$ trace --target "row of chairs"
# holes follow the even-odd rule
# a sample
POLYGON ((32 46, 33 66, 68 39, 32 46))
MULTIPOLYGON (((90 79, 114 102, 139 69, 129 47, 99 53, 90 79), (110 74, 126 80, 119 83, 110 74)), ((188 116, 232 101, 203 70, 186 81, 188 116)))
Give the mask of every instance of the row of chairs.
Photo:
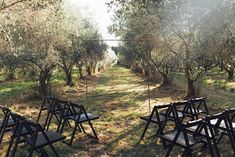
POLYGON ((41 118, 42 113, 46 110, 46 119, 44 122, 44 129, 48 131, 50 127, 52 119, 55 119, 57 122, 57 132, 63 133, 65 126, 67 126, 71 127, 70 121, 71 122, 72 120, 75 124, 75 125, 72 132, 71 138, 69 144, 72 145, 76 130, 77 131, 83 132, 86 134, 90 136, 92 135, 87 134, 83 126, 83 123, 87 122, 91 129, 94 137, 98 140, 98 137, 94 128, 92 124, 92 121, 97 119, 100 117, 89 113, 87 113, 83 105, 79 104, 76 104, 69 101, 65 101, 57 99, 53 97, 47 97, 42 104, 39 113, 37 120, 37 122, 39 122, 41 118))
POLYGON ((165 156, 169 156, 171 151, 172 151, 173 147, 178 146, 184 149, 182 156, 193 156, 193 147, 201 143, 200 152, 208 148, 212 157, 220 157, 221 155, 220 150, 218 145, 223 138, 227 136, 235 157, 235 124, 233 120, 235 113, 235 109, 229 109, 214 115, 209 115, 197 120, 190 121, 186 123, 178 123, 176 129, 169 132, 165 133, 159 135, 163 143, 164 147, 167 151, 165 156))
POLYGON ((1 122, 0 129, 0 143, 2 143, 3 138, 6 132, 11 132, 10 138, 7 151, 5 156, 7 157, 9 156, 14 157, 17 150, 17 146, 21 143, 26 143, 28 148, 29 152, 28 156, 31 157, 35 151, 39 152, 43 156, 48 156, 48 155, 44 148, 45 146, 49 146, 57 157, 58 155, 56 150, 52 144, 61 141, 65 142, 65 137, 63 133, 65 126, 73 127, 72 126, 70 121, 74 121, 75 125, 74 125, 71 137, 69 144, 72 145, 73 140, 75 135, 75 132, 78 131, 86 133, 82 123, 87 122, 92 129, 93 132, 96 139, 98 139, 97 135, 92 125, 91 121, 100 118, 98 117, 86 112, 86 111, 83 105, 81 105, 66 101, 62 101, 55 98, 46 97, 43 102, 36 122, 33 121, 27 118, 13 112, 8 108, 4 106, 0 105, 1 111, 2 109, 3 118, 1 122), (57 121, 58 126, 56 130, 48 130, 54 116, 57 121), (46 119, 43 126, 38 122, 42 117, 42 112, 46 110, 46 119))
POLYGON ((146 125, 140 139, 141 140, 143 139, 148 129, 150 124, 153 123, 158 125, 158 128, 156 132, 156 136, 158 136, 160 132, 161 132, 168 121, 171 121, 176 122, 175 116, 177 112, 178 119, 179 118, 180 118, 180 122, 183 122, 184 119, 188 118, 191 120, 198 119, 200 115, 209 115, 209 111, 206 102, 205 98, 196 98, 192 99, 178 102, 168 103, 170 104, 159 105, 155 105, 152 110, 150 114, 151 115, 139 117, 143 120, 147 121, 146 125))
POLYGON ((220 151, 218 145, 222 138, 226 135, 229 139, 230 143, 235 155, 235 133, 234 135, 235 123, 233 122, 235 115, 235 109, 230 109, 214 115, 209 115, 209 113, 205 102, 205 98, 196 98, 188 101, 173 103, 161 106, 155 106, 150 116, 146 117, 142 117, 142 119, 147 120, 147 124, 141 138, 142 139, 148 127, 149 123, 154 123, 158 125, 157 135, 161 140, 165 149, 167 149, 165 156, 169 156, 174 146, 178 146, 184 149, 182 156, 193 156, 194 145, 200 145, 200 151, 205 150, 208 148, 210 151, 211 156, 220 156, 220 151), (166 123, 169 121, 174 121, 175 127, 171 130, 166 130, 166 123), (186 118, 184 117, 190 117, 186 123, 182 120, 186 118), (201 116, 201 114, 205 114, 201 116))

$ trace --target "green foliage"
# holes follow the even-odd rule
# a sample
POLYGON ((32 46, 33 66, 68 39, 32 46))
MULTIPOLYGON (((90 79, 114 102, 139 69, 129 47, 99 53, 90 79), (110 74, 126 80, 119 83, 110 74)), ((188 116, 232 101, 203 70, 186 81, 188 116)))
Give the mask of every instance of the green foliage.
POLYGON ((226 82, 225 80, 215 80, 213 84, 213 86, 215 89, 219 89, 226 90, 227 87, 226 82))
MULTIPOLYGON (((108 4, 115 12, 113 23, 110 27, 109 31, 119 36, 124 40, 125 54, 121 54, 121 62, 125 62, 130 65, 127 67, 135 67, 135 69, 140 69, 140 71, 148 71, 149 75, 155 75, 155 71, 159 72, 162 76, 163 82, 168 82, 168 74, 172 71, 176 71, 183 68, 186 76, 189 89, 187 95, 189 97, 195 96, 194 86, 198 80, 202 78, 202 74, 217 66, 219 63, 224 62, 224 67, 230 74, 234 67, 232 51, 234 44, 234 5, 230 0, 206 0, 208 1, 201 0, 196 2, 193 0, 186 1, 182 0, 170 1, 137 1, 131 0, 127 2, 119 0, 111 0, 108 4), (226 13, 222 11, 226 9, 226 13)), ((232 79, 231 75, 228 79, 232 79)))

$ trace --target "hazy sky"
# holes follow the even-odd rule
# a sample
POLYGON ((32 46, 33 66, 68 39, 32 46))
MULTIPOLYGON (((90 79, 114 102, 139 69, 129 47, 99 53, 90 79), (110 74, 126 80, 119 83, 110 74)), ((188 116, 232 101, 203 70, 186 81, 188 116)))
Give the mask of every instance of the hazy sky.
MULTIPOLYGON (((108 33, 108 31, 107 27, 112 24, 111 18, 113 13, 111 12, 108 13, 108 7, 104 4, 110 0, 68 0, 65 2, 69 4, 69 6, 80 9, 83 15, 86 16, 93 17, 93 22, 98 25, 99 30, 103 37, 103 39, 112 39, 116 38, 115 36, 108 33)), ((117 43, 115 42, 110 42, 107 44, 112 45, 117 45, 117 43)))

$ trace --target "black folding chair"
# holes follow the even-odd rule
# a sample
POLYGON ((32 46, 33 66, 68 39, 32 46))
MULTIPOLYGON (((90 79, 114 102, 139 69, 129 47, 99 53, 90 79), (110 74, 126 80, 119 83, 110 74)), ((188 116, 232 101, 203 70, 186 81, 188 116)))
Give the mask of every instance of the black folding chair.
POLYGON ((225 114, 227 125, 224 126, 227 128, 226 130, 229 136, 230 142, 233 149, 234 157, 235 155, 235 108, 233 108, 225 110, 224 114, 225 114))
MULTIPOLYGON (((33 155, 34 151, 39 151, 42 155, 43 156, 48 156, 47 152, 45 151, 44 147, 49 146, 57 157, 59 156, 56 150, 52 144, 56 142, 64 140, 65 136, 63 136, 58 133, 54 131, 47 131, 45 132, 42 126, 38 123, 33 122, 29 120, 28 120, 21 116, 16 114, 12 114, 12 115, 17 121, 17 123, 12 136, 13 137, 12 140, 16 139, 14 148, 13 149, 11 156, 14 157, 17 149, 17 145, 21 142, 21 137, 24 137, 24 141, 25 141, 29 149, 29 152, 28 157, 30 157, 33 155)), ((9 149, 7 153, 7 157, 10 154, 10 150, 12 149, 9 149)))
POLYGON ((174 104, 165 104, 167 105, 162 105, 156 106, 158 105, 154 106, 154 107, 150 115, 150 116, 139 117, 143 120, 147 121, 143 132, 140 139, 141 140, 143 139, 148 128, 150 123, 153 123, 158 125, 158 128, 156 132, 156 136, 157 136, 162 133, 167 122, 167 121, 171 121, 175 122, 179 120, 179 119, 184 117, 183 116, 180 112, 180 116, 178 113, 176 115, 176 107, 175 109, 174 104))
POLYGON ((1 120, 2 118, 0 125, 0 144, 1 144, 3 137, 5 133, 6 132, 7 132, 11 131, 12 127, 16 124, 15 123, 12 119, 10 115, 10 111, 11 113, 10 109, 2 105, 0 105, 0 109, 2 110, 2 116, 1 120))
POLYGON ((30 133, 25 129, 27 128, 23 127, 22 122, 26 119, 23 117, 18 115, 18 114, 11 112, 10 111, 10 115, 15 124, 12 130, 12 135, 11 135, 8 147, 7 152, 5 157, 12 156, 10 157, 14 157, 15 155, 18 144, 24 142, 24 139, 28 137, 26 136, 30 133), (23 129, 22 130, 22 131, 19 130, 23 129), (11 152, 11 156, 10 154, 11 152))
POLYGON ((41 107, 37 121, 38 123, 42 112, 43 111, 47 110, 47 114, 46 119, 44 123, 44 128, 47 132, 48 131, 51 124, 53 118, 55 118, 56 119, 58 123, 58 127, 60 126, 61 118, 61 117, 64 112, 64 106, 67 102, 66 101, 62 101, 57 99, 53 97, 46 97, 41 107))
POLYGON ((193 111, 192 113, 196 120, 197 119, 200 117, 198 116, 202 114, 205 115, 209 115, 209 111, 206 103, 206 99, 203 97, 199 97, 201 98, 194 98, 189 100, 190 104, 191 104, 193 109, 192 111, 193 111))
POLYGON ((53 107, 56 99, 53 97, 45 97, 41 106, 40 109, 36 122, 38 123, 41 118, 41 115, 43 111, 46 111, 47 113, 45 122, 43 127, 48 130, 50 123, 50 121, 51 115, 53 111, 53 107))
POLYGON ((205 100, 205 98, 196 98, 192 99, 183 101, 173 103, 176 105, 177 110, 183 113, 184 115, 184 117, 188 117, 191 119, 189 120, 194 120, 198 119, 200 114, 209 115, 209 113, 205 100))
MULTIPOLYGON (((190 121, 186 123, 180 124, 177 127, 174 131, 164 134, 160 135, 160 137, 163 143, 165 149, 167 149, 167 151, 165 155, 166 157, 169 156, 174 147, 177 146, 183 148, 184 150, 181 156, 193 156, 194 148, 195 145, 201 145, 201 149, 200 150, 206 146, 204 145, 209 145, 210 151, 213 151, 212 144, 213 146, 213 143, 210 137, 210 136, 215 137, 213 136, 213 132, 211 133, 209 133, 208 129, 204 120, 200 119, 198 120, 190 121), (194 130, 190 129, 193 128, 194 128, 194 130), (203 131, 203 135, 202 133, 203 131)), ((214 152, 212 155, 213 156, 214 152)))
MULTIPOLYGON (((70 108, 69 103, 68 101, 56 100, 56 102, 55 102, 58 109, 59 109, 57 113, 59 118, 57 130, 58 133, 61 129, 61 128, 63 121, 66 117, 66 113, 68 109, 69 110, 70 108)), ((70 123, 68 122, 70 121, 66 121, 66 125, 67 125, 71 127, 70 123)))
POLYGON ((228 132, 228 126, 226 118, 224 112, 223 112, 212 115, 209 115, 204 118, 207 125, 210 140, 213 142, 212 148, 213 146, 213 153, 211 149, 211 154, 214 153, 213 156, 215 156, 220 157, 220 153, 218 145, 223 137, 225 136, 223 135, 228 135, 230 139, 230 135, 226 132, 228 132))
POLYGON ((87 113, 83 105, 81 105, 70 102, 69 107, 66 111, 65 115, 63 119, 64 119, 61 127, 60 132, 62 135, 64 128, 65 124, 70 121, 70 120, 75 122, 75 124, 74 128, 72 132, 71 138, 69 144, 72 145, 73 141, 76 131, 82 132, 83 131, 86 135, 86 132, 82 124, 86 122, 88 122, 88 123, 91 128, 95 138, 98 139, 98 137, 93 126, 91 121, 98 119, 99 117, 94 115, 90 113, 87 113))

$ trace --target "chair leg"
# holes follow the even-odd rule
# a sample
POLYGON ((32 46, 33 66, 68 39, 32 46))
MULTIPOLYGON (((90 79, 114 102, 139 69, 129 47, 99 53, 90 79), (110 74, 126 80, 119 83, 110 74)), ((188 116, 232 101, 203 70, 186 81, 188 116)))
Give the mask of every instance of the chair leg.
POLYGON ((42 156, 43 157, 49 157, 49 156, 45 150, 44 148, 40 148, 39 150, 42 156))
POLYGON ((47 112, 47 114, 45 122, 43 127, 45 127, 43 129, 45 130, 47 126, 48 121, 51 113, 49 112, 47 112))
POLYGON ((65 119, 64 119, 60 129, 59 132, 61 135, 63 133, 64 127, 66 124, 67 120, 65 119))
POLYGON ((3 136, 5 132, 5 120, 3 120, 3 121, 0 128, 0 144, 1 144, 3 137, 3 136))
MULTIPOLYGON (((215 152, 217 157, 221 157, 220 156, 219 148, 217 142, 213 137, 212 141, 213 141, 214 150, 215 152)), ((219 140, 220 140, 220 139, 219 138, 219 140)))
POLYGON ((0 132, 0 145, 2 143, 3 137, 5 133, 5 129, 2 129, 0 132))
POLYGON ((185 149, 181 156, 182 157, 183 157, 187 154, 186 151, 188 150, 185 149))
POLYGON ((5 157, 8 157, 10 153, 12 145, 13 145, 14 140, 14 136, 12 135, 10 139, 10 143, 9 143, 7 151, 5 157))
POLYGON ((97 140, 99 140, 99 139, 92 124, 88 119, 88 121, 94 135, 97 140))
POLYGON ((63 118, 61 116, 59 122, 57 129, 57 132, 59 132, 62 124, 63 122, 63 118))
POLYGON ((167 149, 167 154, 166 152, 165 157, 167 157, 171 154, 170 153, 172 150, 174 146, 174 144, 171 144, 168 150, 167 149))
POLYGON ((163 131, 167 123, 167 121, 163 121, 165 122, 160 122, 158 128, 159 126, 158 132, 157 130, 156 136, 160 135, 158 134, 163 134, 163 131))
POLYGON ((215 157, 215 155, 211 141, 209 141, 207 140, 208 143, 207 144, 209 148, 211 156, 211 157, 215 157))
POLYGON ((54 153, 56 157, 60 157, 59 156, 53 145, 50 143, 50 146, 54 153))
POLYGON ((231 146, 232 146, 234 157, 235 155, 235 143, 234 139, 235 139, 233 135, 234 135, 232 131, 231 130, 228 134, 231 146))
POLYGON ((48 131, 50 126, 51 121, 53 117, 53 113, 51 113, 49 117, 47 126, 46 127, 46 131, 48 131))
POLYGON ((81 123, 80 125, 81 129, 79 127, 80 131, 82 129, 82 130, 86 135, 86 132, 83 126, 82 125, 81 123))
POLYGON ((16 139, 15 144, 14 148, 13 146, 13 150, 11 156, 12 157, 14 157, 17 150, 17 147, 19 143, 20 137, 20 132, 16 139))
POLYGON ((66 124, 68 126, 71 128, 72 127, 69 121, 67 121, 66 124))
POLYGON ((32 157, 33 155, 34 149, 32 148, 29 149, 29 153, 28 157, 32 157))
POLYGON ((78 126, 78 123, 75 122, 75 126, 73 130, 69 144, 72 145, 75 134, 76 130, 78 126))
POLYGON ((140 141, 143 139, 148 128, 149 127, 150 121, 148 121, 141 136, 140 141))
POLYGON ((191 148, 186 148, 182 156, 182 157, 186 155, 188 157, 193 157, 192 150, 191 148))
POLYGON ((42 109, 40 109, 36 122, 38 123, 40 119, 42 111, 42 109))

